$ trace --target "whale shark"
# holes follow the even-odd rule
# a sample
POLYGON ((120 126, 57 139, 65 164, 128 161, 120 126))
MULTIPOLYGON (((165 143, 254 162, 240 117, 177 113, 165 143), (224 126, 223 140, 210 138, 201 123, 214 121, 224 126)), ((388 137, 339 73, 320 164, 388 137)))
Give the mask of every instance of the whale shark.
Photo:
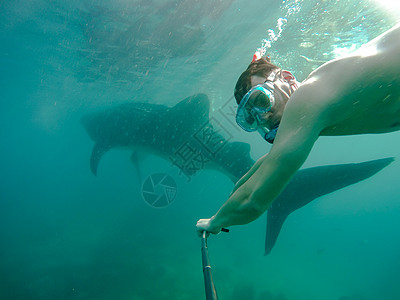
POLYGON ((250 156, 250 145, 246 143, 232 142, 221 134, 219 129, 212 125, 209 120, 210 100, 205 94, 196 94, 181 101, 172 107, 156 104, 133 102, 85 115, 81 120, 89 135, 95 142, 91 156, 90 165, 93 175, 97 174, 100 161, 104 154, 112 148, 130 148, 134 151, 133 156, 135 164, 135 154, 137 149, 163 157, 179 167, 182 172, 188 177, 192 176, 201 169, 216 169, 226 174, 231 180, 236 181, 251 168, 255 161, 250 156))
MULTIPOLYGON (((90 159, 90 167, 93 174, 97 175, 100 161, 105 153, 114 148, 132 148, 132 159, 138 171, 139 166, 136 154, 138 150, 157 155, 172 162, 180 168, 183 173, 189 177, 202 169, 216 169, 227 175, 234 183, 243 176, 253 165, 255 161, 250 157, 250 145, 246 143, 233 142, 210 123, 209 117, 210 101, 206 94, 196 94, 182 100, 172 107, 163 105, 138 102, 126 103, 116 107, 109 108, 83 116, 81 122, 91 138, 95 142, 90 159), (188 163, 181 157, 191 157, 188 163)), ((287 217, 295 211, 322 196, 369 178, 393 162, 394 158, 385 158, 366 162, 314 167, 299 170, 267 211, 267 224, 265 244, 265 255, 269 254, 276 242, 282 227, 287 217)))

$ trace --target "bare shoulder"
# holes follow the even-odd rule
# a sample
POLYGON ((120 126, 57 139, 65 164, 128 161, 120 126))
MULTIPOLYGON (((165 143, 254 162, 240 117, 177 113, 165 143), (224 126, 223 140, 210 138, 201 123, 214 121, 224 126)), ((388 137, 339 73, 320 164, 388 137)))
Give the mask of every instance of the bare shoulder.
MULTIPOLYGON (((338 58, 330 61, 324 64, 309 74, 298 90, 293 94, 291 106, 305 105, 309 111, 314 112, 325 110, 339 112, 349 105, 361 100, 359 96, 356 100, 355 96, 370 93, 370 89, 378 82, 385 84, 393 83, 394 79, 398 80, 400 76, 400 25, 397 25, 369 42, 348 56, 338 58)), ((363 102, 368 105, 367 97, 364 97, 363 102)))
POLYGON ((388 72, 398 76, 399 72, 398 70, 400 66, 400 26, 397 25, 364 45, 350 55, 354 59, 358 59, 358 66, 360 66, 362 72, 370 74, 373 72, 378 76, 388 75, 388 72))
POLYGON ((389 53, 393 51, 397 52, 400 51, 400 23, 378 36, 361 47, 352 54, 355 55, 368 56, 375 55, 381 53, 389 53))
POLYGON ((284 159, 286 164, 292 163, 298 167, 302 164, 310 152, 313 145, 318 138, 320 133, 325 128, 323 115, 326 111, 321 104, 316 101, 317 97, 313 94, 314 87, 311 84, 300 87, 292 96, 285 109, 274 144, 269 154, 280 160, 284 159))
POLYGON ((319 119, 321 119, 326 112, 329 105, 331 105, 334 100, 338 98, 338 94, 340 90, 337 85, 333 85, 332 82, 337 82, 336 76, 332 71, 321 69, 320 71, 310 75, 292 95, 286 106, 284 117, 290 120, 295 119, 298 124, 301 124, 311 122, 315 123, 319 119))
MULTIPOLYGON (((352 120, 358 118, 363 121, 365 117, 361 116, 361 112, 370 111, 376 103, 387 95, 379 95, 374 85, 379 82, 388 86, 393 85, 393 78, 400 78, 399 68, 400 64, 400 24, 377 37, 350 55, 336 59, 324 64, 312 72, 293 94, 286 107, 272 151, 276 150, 291 153, 303 151, 307 152, 323 130, 332 126, 349 126, 352 117, 351 124, 354 128, 356 121, 352 120)), ((352 134, 361 130, 342 130, 341 134, 352 134)))
POLYGON ((312 72, 303 83, 309 83, 318 82, 318 86, 314 84, 314 91, 319 92, 329 91, 329 87, 334 83, 335 88, 340 94, 340 89, 345 89, 349 86, 353 86, 353 83, 360 80, 364 81, 372 76, 369 75, 374 74, 374 78, 387 76, 387 72, 392 72, 398 75, 399 73, 398 69, 400 65, 400 23, 362 46, 357 50, 347 56, 334 59, 324 64, 312 72))

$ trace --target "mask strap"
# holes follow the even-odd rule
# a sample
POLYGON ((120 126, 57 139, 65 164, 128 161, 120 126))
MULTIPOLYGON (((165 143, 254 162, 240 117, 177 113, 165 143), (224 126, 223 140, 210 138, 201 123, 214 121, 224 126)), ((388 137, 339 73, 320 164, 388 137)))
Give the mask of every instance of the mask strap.
POLYGON ((266 79, 266 81, 269 81, 274 82, 277 75, 277 72, 273 72, 275 71, 271 72, 270 74, 266 79))

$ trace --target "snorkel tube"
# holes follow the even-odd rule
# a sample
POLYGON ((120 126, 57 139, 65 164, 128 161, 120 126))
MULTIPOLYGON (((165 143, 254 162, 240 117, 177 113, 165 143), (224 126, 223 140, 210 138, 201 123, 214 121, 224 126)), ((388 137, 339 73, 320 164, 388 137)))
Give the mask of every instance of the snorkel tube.
POLYGON ((270 130, 266 129, 268 128, 262 127, 258 127, 257 130, 259 133, 268 143, 273 144, 274 140, 278 130, 279 124, 272 129, 270 130))

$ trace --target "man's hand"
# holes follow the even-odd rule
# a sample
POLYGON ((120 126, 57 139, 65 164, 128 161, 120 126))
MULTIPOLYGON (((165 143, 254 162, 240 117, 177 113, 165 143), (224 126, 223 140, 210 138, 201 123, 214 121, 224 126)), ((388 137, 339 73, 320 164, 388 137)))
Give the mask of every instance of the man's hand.
POLYGON ((213 218, 209 218, 211 219, 201 219, 197 221, 196 228, 197 232, 200 237, 202 236, 203 231, 206 231, 213 234, 218 234, 221 230, 221 228, 215 227, 213 227, 212 222, 213 218))

